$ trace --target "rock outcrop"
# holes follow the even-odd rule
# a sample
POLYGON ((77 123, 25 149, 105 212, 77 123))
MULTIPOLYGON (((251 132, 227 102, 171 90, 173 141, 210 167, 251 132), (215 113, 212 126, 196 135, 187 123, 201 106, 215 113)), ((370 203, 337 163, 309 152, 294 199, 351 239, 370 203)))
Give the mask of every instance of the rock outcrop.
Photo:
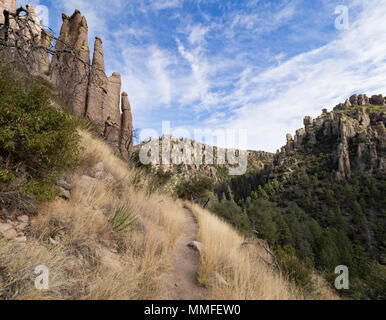
MULTIPOLYGON (((123 157, 128 158, 133 151, 133 130, 131 110, 127 94, 122 94, 122 115, 120 106, 121 100, 121 75, 115 71, 109 78, 105 73, 104 53, 101 38, 95 38, 93 58, 90 73, 90 52, 88 42, 88 27, 86 18, 77 10, 70 16, 62 14, 63 23, 61 28, 59 37, 56 41, 51 63, 49 54, 53 39, 53 36, 42 28, 37 12, 32 6, 27 5, 26 10, 29 15, 28 26, 21 33, 27 41, 24 42, 32 47, 21 50, 27 54, 29 72, 34 75, 39 75, 51 81, 65 105, 76 117, 85 117, 94 122, 96 126, 105 139, 117 152, 122 152, 123 157)), ((0 0, 0 24, 4 22, 3 9, 12 12, 16 12, 16 0, 0 0)), ((2 31, 8 27, 0 25, 2 31)), ((18 19, 24 19, 21 15, 18 19)), ((9 30, 13 28, 11 24, 9 30)), ((14 51, 10 50, 10 55, 14 51)))
POLYGON ((133 140, 133 134, 132 117, 131 108, 127 93, 123 91, 122 96, 121 106, 122 110, 121 128, 120 139, 120 152, 125 159, 127 159, 132 155, 134 151, 133 140))
POLYGON ((0 0, 0 24, 4 24, 5 20, 4 18, 3 11, 6 10, 12 12, 16 12, 16 0, 0 0))
POLYGON ((369 98, 364 94, 352 96, 343 103, 336 106, 332 112, 329 112, 325 109, 320 117, 314 120, 310 117, 305 117, 304 122, 305 128, 297 130, 294 139, 288 133, 286 146, 282 148, 282 153, 277 154, 278 160, 283 154, 313 145, 317 146, 321 144, 325 150, 332 147, 331 153, 335 154, 336 172, 336 178, 340 180, 351 177, 353 169, 357 169, 361 172, 371 174, 381 171, 385 174, 386 134, 385 124, 386 120, 385 114, 386 108, 377 108, 380 106, 385 106, 385 98, 381 95, 376 95, 369 98))
POLYGON ((107 92, 107 77, 105 73, 104 54, 102 44, 102 40, 98 36, 95 40, 94 47, 93 59, 89 84, 88 91, 88 96, 86 117, 94 122, 102 133, 105 127, 105 123, 107 119, 106 114, 107 92))
POLYGON ((112 76, 107 79, 107 92, 105 104, 106 108, 106 119, 105 126, 104 135, 107 141, 115 150, 119 150, 119 140, 121 132, 121 118, 120 107, 121 77, 119 73, 113 73, 112 76))
POLYGON ((370 103, 374 105, 378 105, 382 106, 385 105, 385 99, 382 94, 378 95, 373 95, 370 100, 370 103))
POLYGON ((86 113, 87 94, 89 78, 90 74, 89 70, 90 66, 90 54, 88 42, 88 28, 86 18, 82 16, 79 10, 76 10, 72 16, 62 15, 63 23, 60 33, 59 40, 56 44, 55 49, 57 52, 66 51, 70 48, 73 50, 76 56, 70 53, 64 52, 53 56, 51 66, 51 79, 59 94, 70 111, 77 117, 84 117, 86 113))

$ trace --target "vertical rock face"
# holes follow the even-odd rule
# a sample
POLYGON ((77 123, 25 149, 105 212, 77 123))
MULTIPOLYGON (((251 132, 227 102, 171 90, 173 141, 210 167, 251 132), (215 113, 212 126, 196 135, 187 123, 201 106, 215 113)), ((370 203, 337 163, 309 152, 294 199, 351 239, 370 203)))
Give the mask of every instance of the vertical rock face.
MULTIPOLYGON (((385 98, 382 94, 373 96, 369 99, 364 93, 359 95, 354 95, 344 103, 338 104, 332 112, 328 112, 324 109, 323 114, 314 120, 310 117, 304 117, 304 128, 297 130, 293 140, 291 134, 287 134, 287 145, 281 149, 283 153, 288 153, 293 150, 299 150, 304 151, 311 150, 306 142, 313 142, 326 148, 326 154, 332 156, 330 160, 334 164, 336 177, 338 180, 349 179, 352 175, 352 173, 358 171, 364 174, 384 174, 386 167, 386 160, 385 156, 386 148, 386 131, 385 126, 386 122, 385 109, 378 106, 385 106, 385 98)), ((283 155, 279 153, 276 157, 279 159, 283 155)))
POLYGON ((73 49, 78 56, 78 59, 69 53, 63 53, 53 56, 52 60, 51 69, 52 74, 51 78, 60 95, 71 112, 75 115, 79 117, 85 116, 87 93, 89 78, 89 74, 90 56, 88 42, 88 28, 86 19, 77 9, 71 17, 63 14, 63 24, 60 33, 59 40, 54 48, 58 51, 63 50, 69 47, 73 49))
POLYGON ((120 104, 121 82, 121 76, 118 72, 114 72, 111 77, 107 78, 107 86, 106 107, 105 119, 111 118, 115 123, 120 124, 120 104))
POLYGON ((36 42, 40 42, 40 40, 42 29, 41 24, 41 20, 36 10, 33 6, 29 5, 26 5, 26 9, 29 13, 32 20, 28 24, 30 29, 26 31, 26 37, 31 38, 33 38, 36 42))
POLYGON ((42 29, 39 38, 34 40, 38 41, 36 43, 42 47, 36 50, 31 54, 33 55, 32 60, 30 64, 30 72, 34 75, 39 75, 48 79, 49 81, 50 75, 50 59, 49 54, 47 49, 50 48, 52 40, 52 35, 43 30, 42 29))
POLYGON ((351 167, 348 149, 348 144, 345 142, 341 142, 338 147, 338 166, 337 179, 340 180, 347 177, 350 177, 351 173, 351 167))
POLYGON ((89 119, 94 121, 102 133, 107 119, 106 114, 107 90, 108 92, 107 83, 107 78, 105 72, 104 55, 102 45, 102 41, 100 38, 96 38, 95 40, 92 66, 88 91, 88 96, 86 117, 89 119))
POLYGON ((121 81, 121 77, 119 73, 113 73, 113 75, 107 79, 107 93, 105 102, 106 110, 105 116, 106 118, 105 126, 104 135, 107 141, 115 150, 119 150, 120 127, 121 123, 120 103, 121 81))
POLYGON ((293 151, 295 147, 295 143, 293 139, 291 134, 288 133, 286 136, 287 141, 286 150, 287 152, 292 151, 293 151))
POLYGON ((306 135, 305 129, 303 128, 302 128, 298 130, 297 129, 296 134, 294 140, 295 148, 299 148, 301 146, 306 135))
POLYGON ((305 127, 306 135, 310 143, 316 143, 316 139, 314 130, 313 129, 313 121, 312 117, 308 116, 307 115, 304 119, 304 123, 305 127))
POLYGON ((7 10, 11 12, 16 12, 16 0, 0 0, 0 24, 4 24, 4 18, 3 11, 6 10, 7 10))
POLYGON ((132 155, 134 150, 133 147, 133 132, 132 117, 131 108, 128 97, 127 93, 123 91, 122 96, 122 101, 121 105, 122 109, 121 130, 120 137, 120 152, 125 159, 127 159, 132 155))

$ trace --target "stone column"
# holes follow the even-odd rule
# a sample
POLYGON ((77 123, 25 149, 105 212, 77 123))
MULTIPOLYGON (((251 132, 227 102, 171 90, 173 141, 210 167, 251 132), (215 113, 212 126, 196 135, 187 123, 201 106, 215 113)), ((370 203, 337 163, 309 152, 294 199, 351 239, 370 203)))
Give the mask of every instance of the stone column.
POLYGON ((122 101, 121 105, 122 109, 121 130, 120 139, 120 151, 123 157, 127 159, 132 155, 134 150, 133 147, 133 130, 132 117, 131 108, 128 97, 127 93, 123 91, 122 96, 122 101))
POLYGON ((71 49, 75 51, 76 57, 69 53, 60 53, 52 57, 51 69, 52 73, 51 78, 54 85, 65 104, 72 113, 76 116, 81 117, 85 116, 87 100, 87 93, 90 71, 90 56, 88 42, 88 28, 86 18, 81 15, 80 11, 75 10, 74 14, 70 17, 64 14, 62 15, 63 23, 60 34, 59 40, 54 48, 58 51, 65 49, 71 49))
POLYGON ((107 77, 105 73, 104 54, 103 52, 102 41, 98 36, 95 40, 94 48, 93 59, 91 70, 90 80, 88 90, 88 96, 86 116, 89 119, 95 122, 102 134, 105 126, 105 122, 107 118, 105 116, 106 112, 106 108, 105 104, 107 101, 107 77))

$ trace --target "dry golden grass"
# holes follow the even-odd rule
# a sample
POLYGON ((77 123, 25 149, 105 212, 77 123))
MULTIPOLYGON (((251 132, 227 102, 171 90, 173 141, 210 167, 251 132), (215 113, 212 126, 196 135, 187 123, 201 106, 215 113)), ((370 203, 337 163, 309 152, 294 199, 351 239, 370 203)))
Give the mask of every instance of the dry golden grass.
POLYGON ((70 201, 57 198, 54 202, 40 204, 38 215, 32 219, 30 232, 26 246, 18 246, 4 242, 0 242, 0 295, 8 299, 156 299, 160 296, 164 278, 175 244, 185 225, 185 215, 181 204, 166 196, 147 192, 149 183, 143 174, 138 170, 130 168, 128 164, 113 154, 112 150, 102 141, 83 131, 79 131, 82 138, 82 165, 69 174, 76 187, 72 190, 70 201), (123 232, 115 232, 109 221, 115 210, 123 206, 137 218, 130 230, 123 232), (37 291, 32 280, 36 276, 32 274, 35 267, 42 264, 48 266, 50 271, 50 291, 37 291), (113 176, 113 181, 107 177, 93 180, 85 179, 84 175, 93 175, 92 167, 102 161, 106 172, 113 176))
POLYGON ((257 257, 264 257, 267 261, 266 253, 263 249, 256 246, 250 246, 243 249, 241 245, 246 240, 238 234, 233 228, 212 214, 202 209, 198 206, 187 203, 186 204, 193 212, 199 224, 199 232, 198 239, 203 245, 201 257, 201 268, 199 274, 199 280, 201 284, 207 286, 210 290, 210 298, 217 300, 228 299, 241 300, 281 300, 300 299, 301 297, 296 291, 296 289, 283 279, 281 275, 263 262, 257 257), (222 285, 216 278, 216 272, 219 274, 227 281, 228 285, 222 285))
MULTIPOLYGON (((40 205, 37 216, 32 219, 26 246, 0 240, 0 299, 156 299, 161 299, 170 262, 176 243, 183 231, 186 223, 186 217, 182 203, 160 193, 151 192, 151 182, 144 174, 116 156, 104 142, 85 131, 79 131, 82 138, 82 164, 66 175, 75 185, 68 202, 60 198, 40 205), (123 207, 137 218, 130 229, 125 232, 115 232, 110 221, 116 209, 123 207), (50 290, 37 291, 33 282, 36 276, 33 272, 37 265, 47 265, 50 273, 50 290), (104 177, 91 178, 95 165, 103 161, 106 173, 104 177)), ((268 261, 271 257, 261 248, 256 246, 240 247, 244 240, 233 228, 215 216, 195 205, 185 203, 193 212, 198 222, 199 228, 198 240, 203 243, 199 282, 210 289, 208 299, 245 299, 249 300, 276 299, 300 299, 302 295, 277 272, 258 259, 259 255, 268 261), (225 278, 229 285, 221 285, 216 278, 216 272, 225 278)), ((321 295, 327 300, 337 296, 321 284, 321 295)))

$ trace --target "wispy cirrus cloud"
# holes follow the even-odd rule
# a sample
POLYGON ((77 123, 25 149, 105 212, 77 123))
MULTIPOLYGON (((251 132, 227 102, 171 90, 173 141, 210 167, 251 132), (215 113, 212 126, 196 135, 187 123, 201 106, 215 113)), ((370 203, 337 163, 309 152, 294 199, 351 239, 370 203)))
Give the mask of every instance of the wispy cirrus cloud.
MULTIPOLYGON (((216 0, 166 0, 160 1, 140 0, 135 2, 122 0, 102 1, 69 0, 62 2, 40 0, 55 12, 62 10, 71 14, 76 7, 87 16, 90 32, 90 42, 96 34, 104 39, 107 72, 120 71, 123 78, 123 90, 128 91, 134 112, 135 127, 160 129, 161 120, 171 120, 174 126, 224 128, 247 128, 249 136, 249 148, 274 151, 285 143, 285 133, 294 131, 302 125, 302 120, 305 115, 317 116, 322 108, 333 106, 354 92, 380 93, 386 91, 386 41, 383 22, 386 11, 386 3, 382 0, 344 0, 338 4, 348 5, 351 24, 349 30, 337 31, 334 27, 336 1, 328 0, 305 1, 301 0, 253 0, 240 2, 216 0)), ((60 15, 56 14, 57 18, 56 25, 60 26, 60 15)))

